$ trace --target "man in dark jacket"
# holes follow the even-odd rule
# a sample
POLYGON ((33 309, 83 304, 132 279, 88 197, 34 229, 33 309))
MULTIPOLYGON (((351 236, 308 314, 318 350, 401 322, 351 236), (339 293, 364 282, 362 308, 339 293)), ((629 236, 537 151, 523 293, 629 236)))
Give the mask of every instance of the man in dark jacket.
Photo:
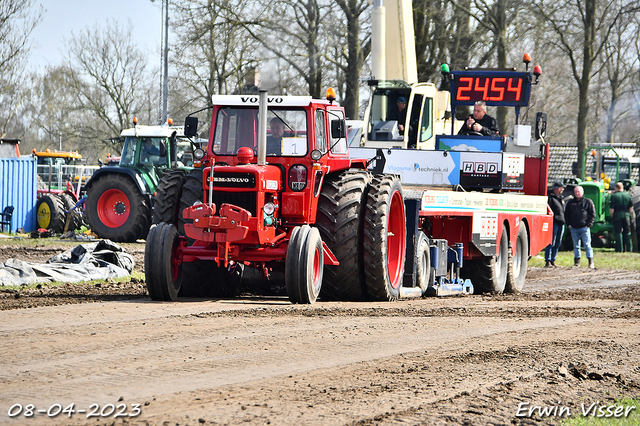
POLYGON ((458 132, 459 135, 478 134, 486 136, 494 136, 499 135, 499 130, 495 119, 486 113, 486 103, 482 101, 477 101, 474 105, 473 114, 469 116, 458 132))
POLYGON ((632 252, 632 247, 630 227, 631 221, 631 216, 634 212, 633 203, 628 192, 625 191, 622 182, 616 182, 615 191, 611 196, 610 201, 610 214, 614 228, 615 238, 615 248, 616 252, 632 252))
POLYGON ((579 267, 581 254, 580 250, 581 240, 584 246, 590 269, 595 269, 593 257, 593 250, 591 246, 591 237, 589 228, 593 225, 595 218, 595 208, 592 200, 584 197, 584 188, 577 185, 574 189, 574 198, 568 202, 565 208, 565 224, 569 227, 572 237, 574 248, 574 266, 579 267))
POLYGON ((561 182, 556 182, 548 196, 548 204, 554 214, 553 233, 552 242, 545 248, 545 267, 557 267, 555 263, 557 253, 561 244, 564 232, 565 216, 564 218, 565 209, 562 194, 564 186, 561 182))

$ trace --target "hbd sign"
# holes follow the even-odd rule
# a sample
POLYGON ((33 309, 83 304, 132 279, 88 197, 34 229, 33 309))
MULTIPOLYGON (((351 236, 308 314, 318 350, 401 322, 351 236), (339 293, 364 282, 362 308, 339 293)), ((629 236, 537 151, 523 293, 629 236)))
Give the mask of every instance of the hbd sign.
POLYGON ((484 162, 463 162, 462 167, 462 173, 467 174, 474 174, 489 175, 487 174, 496 175, 498 172, 498 163, 484 162))
POLYGON ((502 171, 502 153, 470 152, 460 152, 460 184, 466 187, 487 188, 499 187, 502 179, 501 175, 502 171))

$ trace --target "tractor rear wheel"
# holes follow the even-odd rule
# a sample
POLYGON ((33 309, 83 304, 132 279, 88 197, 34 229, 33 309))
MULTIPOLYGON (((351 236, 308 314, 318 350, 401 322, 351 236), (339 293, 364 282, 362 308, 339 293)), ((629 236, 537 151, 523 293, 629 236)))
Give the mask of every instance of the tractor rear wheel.
POLYGON ((498 252, 497 256, 489 256, 478 259, 470 260, 465 262, 461 272, 463 278, 469 278, 474 286, 474 294, 485 292, 503 293, 506 285, 509 260, 510 254, 508 238, 506 227, 504 225, 499 243, 498 252))
POLYGON ((167 170, 164 174, 157 187, 156 192, 156 196, 154 200, 152 223, 155 224, 163 222, 174 224, 178 223, 179 208, 182 189, 185 178, 185 172, 181 170, 167 170))
POLYGON ((371 175, 364 171, 346 171, 335 175, 329 175, 325 178, 319 198, 316 224, 322 239, 340 262, 339 266, 328 266, 324 268, 321 298, 331 300, 358 300, 363 298, 365 294, 363 259, 361 254, 362 234, 366 189, 371 180, 371 175))
POLYGON ((321 289, 323 274, 323 254, 322 241, 318 230, 307 225, 294 228, 287 251, 285 267, 285 281, 288 295, 292 303, 298 303, 311 304, 316 301, 321 289))
POLYGON ((524 223, 520 222, 515 248, 515 250, 512 250, 512 255, 509 260, 505 292, 510 293, 518 293, 523 289, 527 272, 528 252, 528 235, 524 223))
POLYGON ((368 191, 366 208, 365 213, 363 246, 366 284, 369 297, 375 300, 396 300, 400 295, 400 288, 402 284, 406 251, 406 230, 404 204, 401 184, 398 178, 390 175, 378 175, 373 178, 368 191))
POLYGON ((127 176, 116 174, 110 174, 102 177, 90 187, 86 203, 86 211, 91 230, 101 238, 109 239, 116 242, 134 242, 140 238, 146 238, 150 225, 151 213, 148 199, 140 191, 133 181, 127 176))
MULTIPOLYGON (((184 236, 184 224, 193 222, 191 219, 184 219, 182 213, 185 208, 193 206, 195 204, 203 202, 203 198, 204 192, 202 170, 200 169, 193 169, 186 176, 182 188, 179 206, 178 217, 178 230, 180 235, 184 236)), ((193 240, 189 239, 189 244, 193 244, 193 240)))
POLYGON ((38 228, 48 229, 56 233, 62 233, 64 229, 66 219, 65 208, 62 198, 55 194, 51 193, 48 193, 41 196, 38 200, 36 206, 36 219, 38 228))
POLYGON ((414 255, 414 263, 417 269, 416 276, 416 281, 418 286, 422 291, 423 295, 425 293, 429 285, 433 285, 433 277, 431 265, 430 249, 429 240, 425 233, 419 230, 416 236, 416 241, 414 255))
POLYGON ((161 223, 151 229, 147 238, 151 244, 146 244, 145 251, 145 267, 146 285, 152 300, 158 300, 163 301, 176 300, 181 287, 182 277, 182 267, 176 262, 176 251, 179 244, 179 238, 176 226, 171 224, 161 223))

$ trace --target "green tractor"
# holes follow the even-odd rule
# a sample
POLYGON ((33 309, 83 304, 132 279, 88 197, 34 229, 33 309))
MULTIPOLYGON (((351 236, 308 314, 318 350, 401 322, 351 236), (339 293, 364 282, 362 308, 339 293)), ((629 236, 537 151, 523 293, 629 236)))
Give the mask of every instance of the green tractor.
POLYGON ((169 173, 179 178, 196 165, 198 160, 193 157, 197 146, 192 140, 184 136, 183 127, 170 126, 172 122, 159 126, 139 126, 134 117, 134 127, 121 132, 120 138, 124 143, 119 165, 102 167, 95 172, 85 187, 87 192, 85 211, 90 228, 98 237, 118 242, 134 242, 139 239, 145 239, 152 222, 152 211, 154 200, 154 195, 163 176, 169 173))

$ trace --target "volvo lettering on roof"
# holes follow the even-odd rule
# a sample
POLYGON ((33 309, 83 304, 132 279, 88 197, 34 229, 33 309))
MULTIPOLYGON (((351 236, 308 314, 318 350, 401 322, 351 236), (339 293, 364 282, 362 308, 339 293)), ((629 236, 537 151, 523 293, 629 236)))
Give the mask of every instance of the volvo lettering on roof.
MULTIPOLYGON (((241 106, 255 106, 257 109, 259 102, 259 97, 254 95, 212 95, 212 105, 241 106)), ((268 106, 297 106, 304 107, 310 105, 312 98, 311 96, 268 96, 268 106)))

